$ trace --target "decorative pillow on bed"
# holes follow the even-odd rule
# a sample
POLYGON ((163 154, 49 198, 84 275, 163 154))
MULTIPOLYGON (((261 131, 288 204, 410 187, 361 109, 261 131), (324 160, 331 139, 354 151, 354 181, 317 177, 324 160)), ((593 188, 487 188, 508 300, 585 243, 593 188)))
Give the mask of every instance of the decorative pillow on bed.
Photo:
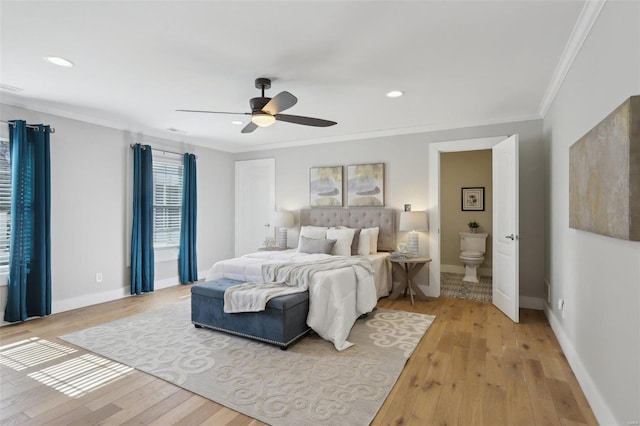
POLYGON ((300 236, 299 243, 297 250, 298 253, 302 253, 313 254, 317 253, 328 254, 332 254, 334 246, 336 243, 336 239, 318 239, 308 238, 304 236, 300 236))
POLYGON ((359 236, 360 236, 361 229, 357 228, 355 229, 354 230, 354 235, 351 246, 351 256, 358 255, 358 249, 360 240, 359 236))
POLYGON ((300 237, 298 243, 298 247, 300 247, 302 243, 301 237, 305 236, 303 237, 314 239, 325 239, 326 235, 327 227, 309 226, 301 226, 299 235, 300 237))
POLYGON ((370 234, 368 233, 362 233, 361 231, 359 238, 357 253, 359 255, 369 255, 370 253, 370 234))
POLYGON ((326 238, 326 233, 329 227, 309 226, 302 226, 300 231, 300 235, 309 238, 318 239, 322 239, 326 238))
POLYGON ((351 256, 351 246, 355 233, 355 229, 349 228, 331 228, 327 230, 327 238, 332 239, 336 239, 337 241, 333 249, 333 254, 343 256, 351 256))
POLYGON ((354 236, 351 247, 351 255, 370 255, 370 238, 369 233, 363 233, 361 228, 351 228, 344 226, 338 226, 339 229, 354 229, 354 236))
POLYGON ((366 228, 362 229, 360 236, 361 239, 363 235, 368 235, 370 240, 370 247, 369 252, 370 254, 374 254, 378 252, 377 247, 379 231, 379 227, 375 227, 371 228, 366 228))

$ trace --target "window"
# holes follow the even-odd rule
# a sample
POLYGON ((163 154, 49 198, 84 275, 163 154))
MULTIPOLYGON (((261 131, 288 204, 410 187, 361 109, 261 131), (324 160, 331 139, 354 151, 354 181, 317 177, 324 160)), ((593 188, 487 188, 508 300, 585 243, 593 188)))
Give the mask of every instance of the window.
POLYGON ((183 168, 181 159, 166 158, 166 156, 161 154, 157 156, 154 152, 153 163, 154 195, 153 205, 154 225, 154 250, 179 247, 180 237, 182 195, 183 168))
POLYGON ((0 272, 7 272, 9 263, 10 236, 11 216, 11 178, 10 155, 10 144, 8 140, 0 140, 0 272))

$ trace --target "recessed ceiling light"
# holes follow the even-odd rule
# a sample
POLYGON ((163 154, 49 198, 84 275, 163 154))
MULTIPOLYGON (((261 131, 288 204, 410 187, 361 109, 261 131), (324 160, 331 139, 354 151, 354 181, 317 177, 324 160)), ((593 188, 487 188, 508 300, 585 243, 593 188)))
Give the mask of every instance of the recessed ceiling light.
POLYGON ((400 97, 404 95, 404 91, 394 90, 387 93, 386 96, 390 98, 396 98, 400 97))
POLYGON ((43 58, 49 62, 56 65, 64 67, 70 68, 74 66, 74 63, 64 58, 53 56, 47 56, 43 58))
POLYGON ((244 124, 243 122, 238 120, 235 120, 231 122, 232 124, 236 125, 240 125, 244 124))

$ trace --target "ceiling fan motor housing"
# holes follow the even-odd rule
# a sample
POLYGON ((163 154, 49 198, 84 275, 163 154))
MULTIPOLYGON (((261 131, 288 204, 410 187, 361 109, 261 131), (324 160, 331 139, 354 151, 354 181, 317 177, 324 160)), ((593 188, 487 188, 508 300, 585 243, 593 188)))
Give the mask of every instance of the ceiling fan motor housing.
POLYGON ((264 97, 258 97, 254 98, 250 98, 250 105, 252 112, 260 112, 264 107, 271 99, 272 98, 264 97))

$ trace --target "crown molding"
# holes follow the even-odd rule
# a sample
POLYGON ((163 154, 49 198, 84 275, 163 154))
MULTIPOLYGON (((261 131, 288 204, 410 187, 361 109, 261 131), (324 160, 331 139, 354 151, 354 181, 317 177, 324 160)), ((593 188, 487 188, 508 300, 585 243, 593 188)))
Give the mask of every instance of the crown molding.
POLYGON ((498 118, 496 119, 471 122, 455 122, 436 125, 413 126, 409 127, 389 129, 336 136, 324 138, 309 139, 304 141, 295 141, 283 142, 261 145, 255 145, 243 147, 239 147, 229 152, 236 153, 240 153, 261 151, 311 145, 359 140, 395 136, 461 129, 465 128, 495 125, 517 122, 536 120, 540 120, 543 118, 537 114, 524 115, 498 118))
POLYGON ((53 104, 32 99, 3 92, 0 104, 26 109, 36 112, 53 115, 67 119, 74 120, 114 129, 148 136, 166 140, 177 143, 185 143, 225 152, 233 152, 234 146, 227 144, 215 144, 210 140, 191 136, 180 133, 172 133, 135 124, 123 118, 116 117, 98 116, 97 114, 83 113, 68 109, 59 104, 53 104))
POLYGON ((607 0, 587 0, 579 16, 557 65, 552 78, 542 99, 539 109, 539 115, 544 118, 562 85, 583 44, 588 36, 602 9, 607 0))
POLYGON ((229 144, 221 144, 211 140, 191 137, 187 135, 168 134, 157 129, 139 128, 119 119, 99 117, 93 115, 80 113, 55 106, 47 105, 22 97, 5 94, 2 100, 3 104, 34 111, 120 130, 159 138, 179 143, 186 143, 233 154, 320 144, 350 141, 413 134, 460 129, 465 128, 543 119, 537 114, 501 117, 471 122, 453 122, 435 125, 426 125, 397 128, 320 138, 280 142, 261 145, 236 146, 229 144))

